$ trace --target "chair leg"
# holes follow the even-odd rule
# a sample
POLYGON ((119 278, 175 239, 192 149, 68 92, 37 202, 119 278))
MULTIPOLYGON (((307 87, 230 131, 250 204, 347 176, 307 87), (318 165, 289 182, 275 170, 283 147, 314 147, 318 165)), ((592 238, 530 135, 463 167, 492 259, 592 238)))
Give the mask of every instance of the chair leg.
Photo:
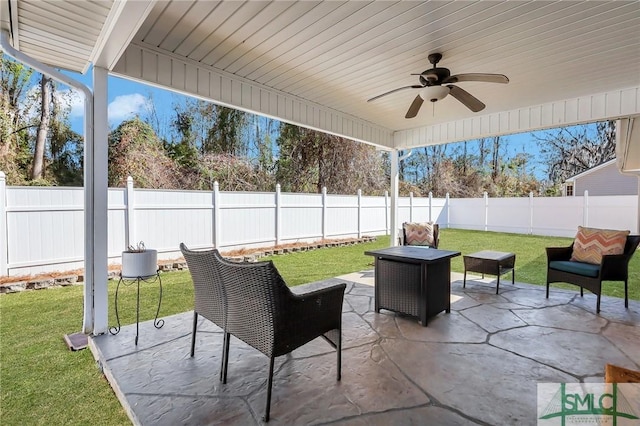
POLYGON ((226 384, 227 380, 228 361, 229 353, 230 337, 231 339, 230 333, 225 331, 224 335, 223 344, 223 355, 221 375, 222 384, 226 384))
POLYGON ((227 333, 223 333, 223 344, 221 358, 221 367, 219 380, 224 383, 226 383, 226 365, 228 361, 227 359, 228 355, 227 346, 227 342, 228 338, 227 333))
POLYGON ((338 338, 336 343, 337 359, 337 381, 341 381, 341 330, 340 328, 338 335, 338 338))
POLYGON ((271 356, 270 359, 269 374, 267 386, 267 395, 266 404, 265 415, 263 419, 264 422, 268 422, 270 415, 270 406, 272 389, 274 362, 275 357, 271 356))
POLYGON ((191 349, 190 356, 194 358, 195 344, 197 327, 198 313, 194 311, 194 316, 192 334, 191 349))
POLYGON ((596 313, 600 313, 600 305, 601 295, 599 294, 597 294, 597 300, 596 313))
POLYGON ((583 296, 583 289, 584 291, 583 287, 580 287, 580 294, 582 298, 583 296))
POLYGON ((625 291, 625 308, 628 308, 628 281, 626 280, 624 281, 625 291))
POLYGON ((550 284, 548 281, 546 284, 546 297, 548 300, 549 296, 549 288, 550 284))

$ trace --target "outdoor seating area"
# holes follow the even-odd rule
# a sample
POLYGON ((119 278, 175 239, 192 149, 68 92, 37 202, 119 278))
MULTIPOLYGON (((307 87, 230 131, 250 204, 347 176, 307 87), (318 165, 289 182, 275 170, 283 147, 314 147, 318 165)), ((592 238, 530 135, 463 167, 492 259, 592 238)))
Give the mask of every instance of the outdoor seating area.
POLYGON ((580 295, 584 294, 585 288, 597 296, 596 301, 596 312, 600 313, 602 285, 602 281, 622 281, 624 286, 625 306, 628 307, 628 272, 629 262, 640 243, 640 235, 629 235, 629 231, 618 231, 579 227, 575 240, 569 247, 550 247, 546 248, 547 256, 547 297, 549 297, 549 284, 556 282, 564 282, 574 284, 580 287, 580 295))
MULTIPOLYGON (((459 272, 451 275, 451 313, 442 312, 430 318, 428 327, 422 327, 414 318, 383 309, 375 314, 373 272, 369 270, 293 288, 295 294, 346 282, 342 320, 342 381, 335 381, 335 349, 319 338, 275 360, 270 424, 535 424, 537 419, 537 383, 603 382, 607 363, 636 371, 640 362, 637 344, 640 338, 640 302, 631 299, 626 309, 622 299, 601 296, 607 308, 597 315, 593 309, 596 295, 552 288, 547 299, 544 287, 515 282, 495 294, 494 278, 468 277, 465 289, 459 272)), ((199 318, 195 356, 190 356, 194 312, 187 312, 166 317, 163 329, 155 329, 152 321, 141 323, 138 347, 133 344, 135 325, 124 326, 118 336, 103 335, 90 338, 90 347, 128 414, 135 424, 150 425, 199 424, 260 424, 264 408, 269 359, 238 339, 231 337, 228 366, 229 376, 226 385, 219 380, 224 334, 216 324, 199 318)))
POLYGON ((323 337, 337 352, 336 375, 338 382, 341 377, 341 319, 344 291, 347 284, 338 284, 313 291, 293 294, 272 262, 232 262, 223 258, 216 249, 197 252, 189 250, 183 243, 180 247, 184 255, 194 282, 195 306, 190 355, 194 357, 198 315, 200 313, 215 324, 222 326, 224 332, 222 362, 220 380, 223 385, 227 383, 230 340, 233 336, 269 357, 268 383, 264 421, 269 421, 270 405, 273 381, 274 365, 276 357, 288 354, 318 337, 323 337))

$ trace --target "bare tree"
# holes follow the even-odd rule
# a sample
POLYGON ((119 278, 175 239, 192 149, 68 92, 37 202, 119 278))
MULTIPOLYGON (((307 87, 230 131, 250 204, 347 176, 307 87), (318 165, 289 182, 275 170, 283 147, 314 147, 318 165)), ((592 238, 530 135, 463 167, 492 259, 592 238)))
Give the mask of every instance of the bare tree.
POLYGON ((500 154, 500 150, 501 140, 499 136, 497 136, 492 139, 492 150, 491 155, 492 153, 491 166, 491 176, 493 181, 495 182, 499 176, 500 170, 500 161, 501 157, 500 154))
POLYGON ((361 188, 365 193, 381 193, 387 185, 382 159, 373 147, 332 135, 283 123, 280 130, 280 137, 278 138, 279 152, 276 175, 277 180, 287 191, 320 192, 323 187, 327 187, 329 191, 336 193, 353 193, 361 188))
POLYGON ((609 160, 615 157, 615 125, 613 121, 607 121, 594 124, 566 127, 547 132, 540 135, 535 135, 547 166, 548 179, 554 184, 560 184, 568 178, 609 160))
POLYGON ((40 81, 40 112, 33 157, 33 161, 31 175, 31 180, 37 180, 43 177, 45 149, 49 130, 50 120, 51 88, 51 79, 42 74, 40 81))

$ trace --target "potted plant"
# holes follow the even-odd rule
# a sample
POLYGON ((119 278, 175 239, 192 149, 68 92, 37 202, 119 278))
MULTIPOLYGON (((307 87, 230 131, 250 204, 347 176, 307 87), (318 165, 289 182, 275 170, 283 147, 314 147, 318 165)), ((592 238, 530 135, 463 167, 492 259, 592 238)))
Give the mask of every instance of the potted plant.
POLYGON ((122 265, 121 276, 127 278, 142 278, 156 275, 157 271, 157 250, 146 249, 144 244, 142 241, 135 247, 130 245, 127 250, 122 252, 122 265))

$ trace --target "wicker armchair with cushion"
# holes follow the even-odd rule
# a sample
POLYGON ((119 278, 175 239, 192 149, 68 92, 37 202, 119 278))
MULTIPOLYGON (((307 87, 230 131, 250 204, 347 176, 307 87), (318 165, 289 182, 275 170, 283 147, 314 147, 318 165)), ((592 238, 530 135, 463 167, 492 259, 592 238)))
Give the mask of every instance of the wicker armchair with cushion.
MULTIPOLYGON (((234 336, 266 355, 270 360, 264 421, 269 421, 274 362, 275 357, 287 354, 318 337, 323 337, 337 350, 337 380, 341 379, 341 324, 343 299, 346 284, 341 284, 301 294, 292 293, 272 262, 262 262, 250 264, 237 264, 228 261, 224 261, 219 264, 228 303, 226 333, 234 336)), ((224 365, 223 381, 225 382, 228 364, 225 360, 224 365)))
MULTIPOLYGON (((198 316, 201 315, 224 330, 226 317, 226 297, 217 262, 224 260, 217 250, 195 251, 188 249, 185 244, 181 242, 180 249, 188 265, 194 286, 194 315, 190 357, 194 356, 198 316)), ((226 360, 225 352, 228 352, 228 342, 227 335, 225 332, 223 341, 222 366, 219 379, 223 379, 224 364, 226 360)))
POLYGON ((625 307, 628 307, 628 264, 640 242, 640 235, 629 235, 629 231, 619 231, 579 227, 576 237, 572 245, 568 247, 546 247, 547 259, 547 274, 546 297, 549 298, 549 285, 553 282, 564 282, 580 286, 581 297, 585 288, 597 296, 596 312, 600 313, 600 305, 602 281, 623 281, 625 290, 625 307))
POLYGON ((401 245, 414 245, 434 248, 438 249, 439 237, 439 225, 433 222, 415 223, 405 222, 403 225, 401 239, 402 237, 401 245))

